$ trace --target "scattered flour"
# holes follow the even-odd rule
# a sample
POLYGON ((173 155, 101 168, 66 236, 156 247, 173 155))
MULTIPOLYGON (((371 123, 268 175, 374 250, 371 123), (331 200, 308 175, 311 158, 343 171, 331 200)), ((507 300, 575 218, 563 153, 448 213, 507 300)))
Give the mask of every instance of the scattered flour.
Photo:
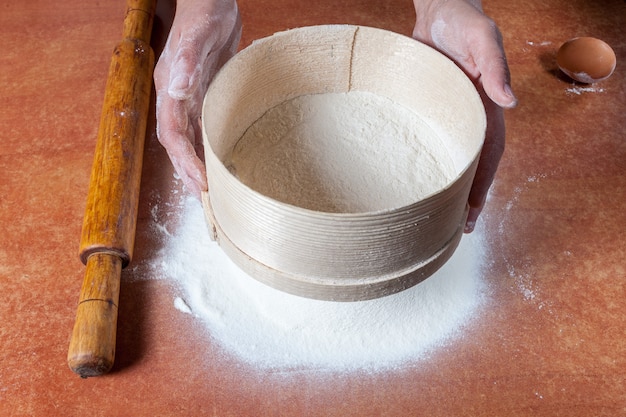
POLYGON ((527 45, 532 46, 548 46, 552 45, 552 42, 550 41, 543 41, 539 42, 527 40, 526 43, 527 45))
POLYGON ((574 86, 566 89, 566 93, 571 94, 580 95, 584 93, 601 93, 605 92, 605 89, 600 87, 590 87, 574 86))
MULTIPOLYGON (((508 275, 511 279, 515 290, 522 296, 524 300, 531 304, 536 305, 539 310, 545 309, 545 311, 552 312, 551 303, 549 299, 542 293, 540 282, 536 280, 534 271, 533 260, 526 255, 525 257, 510 257, 501 253, 501 260, 505 264, 508 275)), ((497 232, 491 238, 496 240, 490 243, 491 247, 507 246, 506 240, 513 234, 509 229, 514 219, 519 219, 519 215, 516 211, 518 203, 524 199, 524 194, 528 192, 531 188, 537 186, 545 179, 549 177, 549 174, 543 173, 535 173, 537 174, 528 175, 525 182, 514 188, 511 198, 506 202, 504 213, 501 214, 497 225, 497 232)), ((489 202, 489 197, 491 194, 489 192, 487 202, 489 202)), ((565 253, 569 256, 572 255, 566 251, 565 253)))
POLYGON ((184 313, 190 314, 194 314, 193 313, 191 309, 182 298, 178 297, 177 296, 174 300, 174 305, 176 309, 184 313))
POLYGON ((376 371, 391 368, 424 358, 435 350, 461 337, 463 328, 479 310, 484 301, 484 285, 481 274, 484 246, 480 230, 464 236, 457 251, 443 268, 421 284, 397 294, 374 300, 346 303, 313 300, 282 293, 258 282, 239 270, 210 238, 200 203, 190 197, 182 203, 181 222, 176 232, 167 235, 159 266, 166 276, 178 282, 182 294, 174 300, 175 307, 185 313, 191 313, 205 324, 210 336, 222 346, 245 362, 260 368, 285 369, 352 370, 364 369, 376 371))

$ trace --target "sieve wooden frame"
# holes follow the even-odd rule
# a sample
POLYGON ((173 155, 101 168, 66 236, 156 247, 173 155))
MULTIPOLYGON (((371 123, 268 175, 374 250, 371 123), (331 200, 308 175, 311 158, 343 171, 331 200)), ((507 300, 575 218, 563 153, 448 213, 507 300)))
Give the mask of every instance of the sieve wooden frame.
POLYGON ((204 209, 214 237, 228 256, 252 277, 280 290, 305 297, 327 300, 352 301, 376 298, 404 290, 422 281, 436 271, 450 258, 461 239, 468 210, 467 201, 484 139, 486 123, 484 108, 474 85, 454 63, 435 50, 408 37, 380 29, 348 25, 324 25, 289 30, 257 41, 231 59, 214 78, 205 97, 202 114, 202 124, 209 191, 203 195, 204 209), (248 187, 231 174, 222 162, 248 128, 268 110, 286 101, 302 95, 366 90, 387 97, 417 113, 439 136, 453 159, 457 175, 445 188, 407 206, 367 213, 329 213, 315 211, 279 202, 248 187))

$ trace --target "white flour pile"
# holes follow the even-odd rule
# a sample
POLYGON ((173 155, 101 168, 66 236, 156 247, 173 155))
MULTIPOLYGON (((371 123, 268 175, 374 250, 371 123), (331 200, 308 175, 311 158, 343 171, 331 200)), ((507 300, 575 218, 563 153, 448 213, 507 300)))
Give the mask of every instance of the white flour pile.
POLYGON ((370 301, 343 303, 312 300, 283 293, 257 282, 234 266, 217 245, 210 240, 200 203, 190 197, 183 202, 181 222, 176 233, 168 234, 160 266, 165 274, 179 283, 182 292, 174 302, 179 311, 192 314, 204 323, 211 337, 242 360, 257 367, 278 369, 375 370, 386 369, 424 358, 435 349, 449 343, 462 336, 462 330, 483 302, 483 285, 481 274, 484 244, 478 231, 464 237, 458 250, 441 270, 421 284, 398 294, 370 301))
POLYGON ((285 102, 269 110, 247 130, 235 147, 229 161, 225 163, 240 181, 263 194, 285 203, 324 212, 358 212, 375 211, 405 206, 445 187, 456 175, 453 160, 437 135, 415 112, 385 97, 369 92, 355 92, 305 95, 285 102))

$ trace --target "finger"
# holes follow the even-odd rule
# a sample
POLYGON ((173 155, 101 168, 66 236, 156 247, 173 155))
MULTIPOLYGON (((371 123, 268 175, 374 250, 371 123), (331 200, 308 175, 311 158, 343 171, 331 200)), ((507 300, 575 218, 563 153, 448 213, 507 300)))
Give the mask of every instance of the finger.
POLYGON ((196 153, 195 149, 186 137, 174 134, 165 136, 170 140, 177 142, 177 146, 171 147, 164 146, 167 151, 169 157, 177 173, 180 177, 186 187, 195 195, 199 196, 201 191, 206 191, 208 188, 206 176, 206 171, 204 165, 196 153))
POLYGON ((196 194, 207 189, 207 184, 204 166, 197 154, 194 146, 195 138, 195 128, 189 121, 184 102, 175 100, 162 90, 157 93, 157 137, 167 152, 178 174, 189 189, 196 192, 196 194))
POLYGON ((195 153, 191 157, 191 165, 187 159, 186 163, 181 163, 178 154, 170 153, 168 149, 168 155, 176 171, 183 183, 190 193, 199 199, 201 196, 201 192, 206 192, 208 189, 206 178, 206 172, 204 166, 195 153))
POLYGON ((502 45, 502 38, 500 32, 493 21, 489 20, 485 22, 486 27, 482 30, 489 32, 490 36, 481 36, 471 43, 476 46, 472 52, 474 61, 480 74, 480 82, 486 93, 490 99, 501 107, 506 108, 512 108, 517 104, 517 100, 510 86, 510 72, 502 45))
POLYGON ((480 155, 477 169, 468 200, 470 209, 466 223, 465 232, 470 233, 474 228, 476 222, 483 209, 489 190, 492 184, 505 148, 505 134, 504 113, 501 107, 488 98, 482 95, 487 115, 487 126, 484 145, 480 155))

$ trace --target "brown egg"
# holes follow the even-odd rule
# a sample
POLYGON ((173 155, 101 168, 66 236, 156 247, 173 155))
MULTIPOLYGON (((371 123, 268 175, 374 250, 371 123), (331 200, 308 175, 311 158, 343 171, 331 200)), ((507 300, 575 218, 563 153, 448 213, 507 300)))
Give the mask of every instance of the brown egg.
POLYGON ((594 83, 607 78, 613 73, 616 65, 616 55, 610 46, 602 40, 591 37, 578 37, 569 40, 560 47, 557 53, 557 64, 562 71, 571 78, 582 83, 594 83))

